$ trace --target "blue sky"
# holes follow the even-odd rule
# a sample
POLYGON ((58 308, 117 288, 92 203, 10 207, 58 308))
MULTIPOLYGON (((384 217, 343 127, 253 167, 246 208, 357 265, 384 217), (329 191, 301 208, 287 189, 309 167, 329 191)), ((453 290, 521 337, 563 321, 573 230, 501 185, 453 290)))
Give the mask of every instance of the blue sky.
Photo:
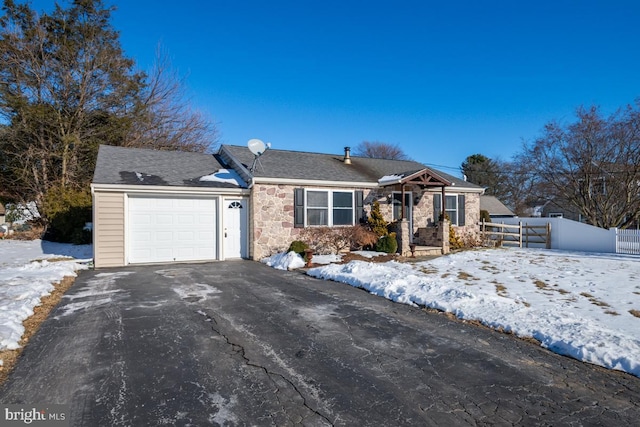
MULTIPOLYGON (((607 114, 634 101, 640 94, 640 1, 545 1, 348 1, 298 1, 105 0, 117 7, 112 22, 121 33, 122 48, 146 71, 152 64, 158 44, 168 53, 176 70, 185 77, 193 105, 218 124, 222 143, 242 145, 254 137, 272 143, 272 148, 338 153, 365 140, 397 144, 412 158, 454 174, 466 156, 476 153, 507 160, 521 148, 522 140, 533 141, 550 120, 571 121, 578 106, 599 105, 607 114)), ((32 3, 37 10, 53 2, 39 0, 32 3)))

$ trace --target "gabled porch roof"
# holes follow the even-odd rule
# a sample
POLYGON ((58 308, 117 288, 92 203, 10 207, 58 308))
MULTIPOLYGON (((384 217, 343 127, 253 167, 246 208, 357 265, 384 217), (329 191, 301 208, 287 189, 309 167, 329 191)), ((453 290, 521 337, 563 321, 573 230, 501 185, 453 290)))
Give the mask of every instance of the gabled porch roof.
POLYGON ((399 174, 389 175, 383 177, 378 180, 379 185, 383 187, 400 184, 403 186, 407 184, 416 185, 423 189, 427 187, 442 187, 451 186, 452 183, 429 168, 423 168, 425 169, 404 172, 399 174))
MULTIPOLYGON (((416 171, 410 171, 392 175, 384 176, 378 180, 379 185, 383 187, 400 184, 402 193, 401 200, 404 200, 405 188, 407 184, 419 186, 422 189, 429 187, 438 187, 441 189, 442 203, 442 213, 444 216, 445 203, 444 205, 445 195, 445 187, 453 185, 452 183, 428 168, 424 168, 416 171)), ((405 203, 401 203, 401 219, 406 219, 405 203)))

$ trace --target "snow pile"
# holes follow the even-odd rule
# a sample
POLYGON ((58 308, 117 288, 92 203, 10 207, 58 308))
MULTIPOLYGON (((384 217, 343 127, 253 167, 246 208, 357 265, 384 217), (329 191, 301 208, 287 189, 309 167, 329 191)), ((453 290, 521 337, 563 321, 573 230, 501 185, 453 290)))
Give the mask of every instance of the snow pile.
POLYGON ((461 319, 477 320, 493 328, 501 328, 522 337, 532 337, 540 341, 541 345, 555 352, 588 362, 640 376, 640 319, 632 314, 633 309, 640 311, 640 263, 637 258, 620 256, 520 249, 501 249, 497 250, 467 251, 416 264, 404 264, 395 262, 377 263, 354 261, 344 265, 331 265, 308 270, 310 276, 344 282, 400 303, 425 306, 453 313, 461 319))
POLYGON ((51 262, 46 259, 69 257, 69 254, 84 255, 92 252, 91 245, 76 246, 39 241, 24 241, 2 240, 0 244, 0 350, 14 349, 19 348, 18 342, 24 332, 23 321, 33 314, 33 308, 40 304, 40 299, 49 294, 54 288, 53 283, 61 281, 65 276, 76 277, 76 271, 88 268, 87 264, 89 260, 79 260, 73 259, 51 262))
POLYGON ((300 268, 304 267, 306 264, 304 260, 300 255, 293 251, 286 253, 279 253, 263 259, 260 261, 271 267, 282 270, 288 270, 300 268))
MULTIPOLYGON (((295 269, 305 267, 305 263, 300 264, 299 259, 303 259, 299 256, 297 257, 284 253, 279 253, 270 257, 262 259, 261 262, 278 269, 287 270, 295 269)), ((312 255, 312 263, 323 265, 334 263, 340 263, 344 254, 340 253, 341 254, 334 254, 312 255)), ((385 252, 367 251, 353 251, 352 253, 357 254, 365 258, 372 258, 378 256, 389 255, 385 252)))

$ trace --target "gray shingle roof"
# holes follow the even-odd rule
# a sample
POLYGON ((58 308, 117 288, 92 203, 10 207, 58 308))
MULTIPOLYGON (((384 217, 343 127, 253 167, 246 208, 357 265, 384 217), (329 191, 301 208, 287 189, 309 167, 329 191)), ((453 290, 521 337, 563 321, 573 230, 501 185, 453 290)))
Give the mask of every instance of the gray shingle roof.
MULTIPOLYGON (((233 184, 213 181, 199 181, 200 177, 208 175, 228 166, 222 164, 220 158, 224 156, 199 153, 119 147, 100 145, 93 181, 94 184, 149 185, 224 188, 239 188, 233 184)), ((401 175, 425 169, 425 165, 414 161, 379 159, 351 156, 351 165, 343 163, 344 153, 338 155, 270 149, 260 157, 260 161, 253 173, 253 177, 268 178, 281 178, 299 180, 336 181, 375 183, 384 176, 396 174, 401 175)), ((246 146, 223 145, 220 149, 225 151, 249 170, 255 158, 246 146)), ((480 187, 440 171, 431 169, 458 187, 479 190, 480 187)))
MULTIPOLYGON (((418 162, 397 160, 379 159, 351 156, 351 165, 343 163, 344 153, 336 154, 326 154, 283 150, 269 149, 260 158, 260 162, 255 169, 253 175, 257 177, 268 178, 281 178, 307 180, 320 180, 354 182, 376 182, 384 176, 395 174, 401 175, 423 170, 426 166, 418 162)), ((254 157, 247 147, 243 146, 223 145, 224 149, 248 169, 252 166, 254 157)), ((429 168, 458 187, 464 188, 481 189, 481 187, 437 170, 429 168)))
POLYGON ((233 184, 214 181, 199 181, 200 177, 212 174, 223 168, 213 155, 209 154, 199 153, 119 147, 100 145, 93 181, 94 184, 150 185, 225 188, 239 188, 233 184))
POLYGON ((489 212, 490 216, 515 216, 515 214, 501 202, 495 197, 490 195, 482 195, 480 198, 480 209, 485 210, 489 212))

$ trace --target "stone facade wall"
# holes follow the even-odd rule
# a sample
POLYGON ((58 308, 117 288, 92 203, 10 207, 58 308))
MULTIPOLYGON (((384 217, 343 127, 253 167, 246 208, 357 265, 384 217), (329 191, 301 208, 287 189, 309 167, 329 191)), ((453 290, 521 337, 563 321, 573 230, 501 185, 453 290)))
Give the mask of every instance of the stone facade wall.
POLYGON ((455 230, 458 236, 463 238, 469 235, 473 236, 477 238, 479 235, 480 209, 480 194, 476 193, 465 193, 465 226, 459 227, 454 227, 455 230))
MULTIPOLYGON (((454 192, 449 189, 446 194, 465 194, 465 226, 452 226, 457 235, 461 237, 469 235, 478 236, 479 232, 478 224, 480 220, 480 194, 476 193, 454 192)), ((438 218, 434 218, 434 208, 433 195, 441 192, 427 191, 421 198, 418 209, 414 209, 414 233, 418 233, 418 228, 427 227, 436 227, 438 222, 438 218)))
MULTIPOLYGON (((275 253, 285 251, 291 242, 299 238, 302 228, 294 228, 294 189, 301 186, 268 184, 256 184, 253 189, 251 197, 251 225, 250 230, 251 252, 251 258, 258 260, 275 253)), ((417 237, 418 229, 426 227, 435 227, 438 223, 437 218, 433 219, 433 191, 424 191, 416 187, 407 186, 405 191, 412 191, 413 206, 413 228, 412 233, 417 237)), ((380 203, 381 212, 387 221, 392 222, 393 204, 388 200, 393 191, 400 191, 400 186, 383 188, 369 189, 350 188, 349 190, 364 190, 364 208, 368 216, 375 199, 380 203)), ((465 193, 466 226, 454 228, 460 237, 470 233, 478 234, 479 208, 480 196, 476 193, 465 193)), ((335 190, 335 187, 314 187, 314 189, 329 190, 335 190)))
POLYGON ((285 185, 256 184, 253 188, 251 199, 251 230, 250 234, 251 248, 251 258, 257 260, 287 249, 289 245, 300 233, 302 229, 294 227, 294 190, 295 186, 285 185))
MULTIPOLYGON (((267 184, 256 184, 252 191, 251 202, 251 229, 250 233, 251 249, 251 258, 257 260, 287 249, 292 241, 298 239, 304 228, 294 228, 294 190, 302 186, 267 184)), ((350 188, 347 190, 363 190, 365 210, 368 216, 371 208, 371 204, 376 197, 375 190, 356 188, 350 188)), ((336 190, 336 187, 328 187, 314 186, 313 189, 322 190, 336 190)))

